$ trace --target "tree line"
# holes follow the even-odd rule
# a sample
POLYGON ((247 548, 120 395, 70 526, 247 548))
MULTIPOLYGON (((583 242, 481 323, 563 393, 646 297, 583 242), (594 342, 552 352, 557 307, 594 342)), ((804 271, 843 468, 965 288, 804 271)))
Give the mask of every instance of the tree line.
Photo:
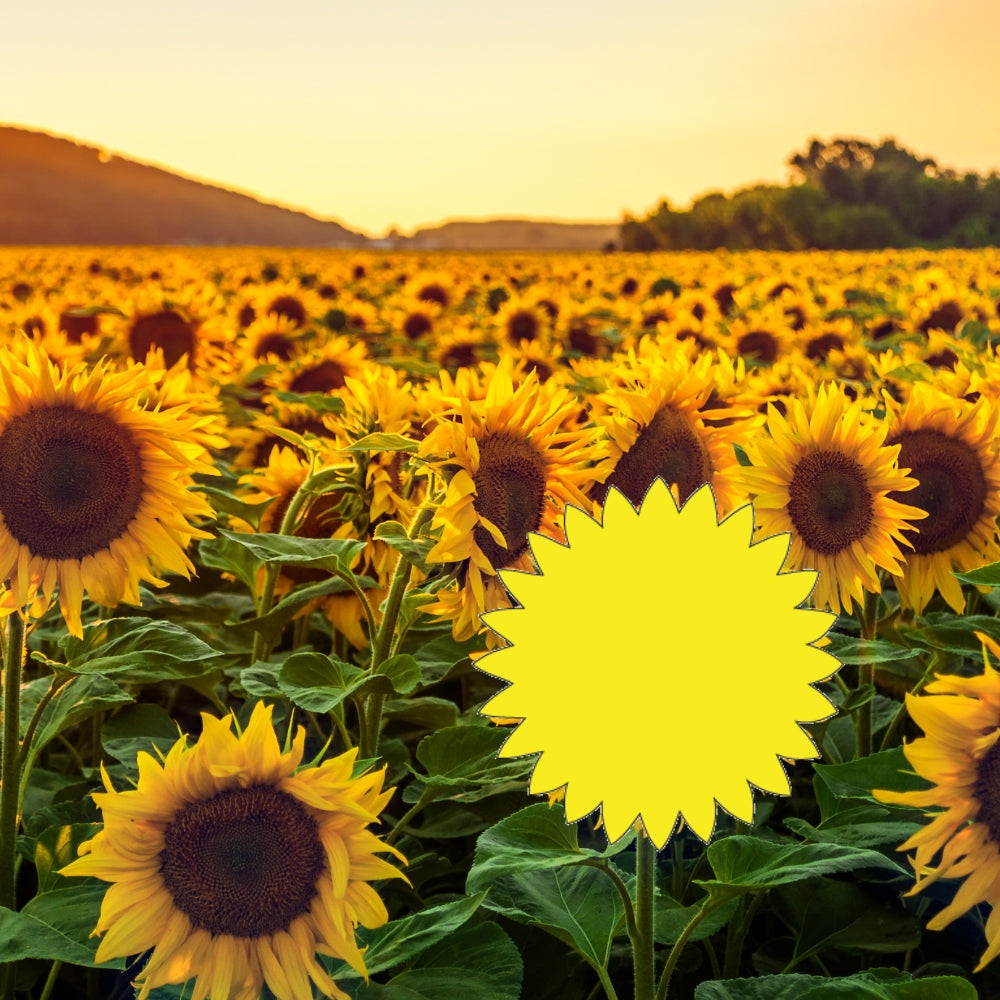
POLYGON ((871 249, 913 247, 976 247, 1000 245, 1000 175, 995 171, 985 176, 972 172, 958 174, 887 139, 877 145, 859 138, 837 138, 827 143, 813 137, 807 149, 792 155, 787 161, 794 175, 788 186, 760 184, 741 189, 730 195, 712 191, 696 200, 688 211, 675 211, 665 199, 645 219, 625 215, 619 232, 622 249, 637 251, 726 248, 779 250, 818 249, 871 249))

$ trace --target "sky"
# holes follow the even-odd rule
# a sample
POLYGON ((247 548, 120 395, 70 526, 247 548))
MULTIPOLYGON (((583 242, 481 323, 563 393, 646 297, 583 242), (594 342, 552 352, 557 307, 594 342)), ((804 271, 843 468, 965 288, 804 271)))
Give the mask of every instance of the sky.
POLYGON ((125 0, 36 0, 6 6, 0 53, 0 120, 81 141, 339 222, 373 237, 459 218, 506 217, 618 222, 624 211, 643 216, 665 198, 677 209, 709 190, 731 191, 756 181, 787 182, 786 160, 815 136, 894 137, 911 150, 958 170, 1000 170, 1000 136, 995 107, 1000 90, 1000 2, 989 0, 523 0, 488 5, 472 0, 271 0, 173 0, 169 5, 125 0))

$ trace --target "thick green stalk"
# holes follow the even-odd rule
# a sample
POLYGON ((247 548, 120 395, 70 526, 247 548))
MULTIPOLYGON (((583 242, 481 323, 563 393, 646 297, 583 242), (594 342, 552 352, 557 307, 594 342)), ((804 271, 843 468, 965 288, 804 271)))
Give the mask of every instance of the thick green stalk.
MULTIPOLYGON (((857 728, 858 757, 863 758, 872 754, 872 713, 873 701, 869 700, 859 707, 857 717, 858 721, 857 728)), ((877 632, 877 612, 880 595, 866 592, 861 619, 861 639, 866 640, 873 640, 877 632)), ((875 666, 870 660, 859 667, 859 688, 874 684, 875 666)))
POLYGON ((645 831, 640 831, 637 841, 636 868, 637 883, 636 892, 636 931, 633 941, 633 955, 635 990, 635 1000, 654 1000, 655 986, 655 957, 653 928, 655 883, 656 851, 645 831))
POLYGON ((4 659, 3 709, 2 732, 2 784, 0 788, 0 905, 16 910, 15 874, 20 776, 20 734, 19 730, 21 674, 23 665, 24 622, 18 612, 8 617, 6 647, 4 659))
MULTIPOLYGON (((383 619, 373 639, 370 669, 373 675, 389 657, 400 609, 408 586, 412 570, 412 563, 399 554, 386 601, 383 619)), ((375 693, 367 699, 365 724, 362 729, 361 756, 365 758, 376 756, 385 695, 375 693)), ((418 511, 408 532, 409 539, 416 539, 423 527, 433 516, 433 508, 425 508, 418 511)))
MULTIPOLYGON (((8 617, 4 664, 2 723, 2 758, 0 762, 0 906, 13 910, 17 909, 16 890, 16 841, 19 818, 20 770, 21 761, 19 736, 20 695, 24 642, 24 621, 18 611, 8 617)), ((0 968, 0 979, 3 1000, 13 1000, 17 963, 7 963, 0 968)))

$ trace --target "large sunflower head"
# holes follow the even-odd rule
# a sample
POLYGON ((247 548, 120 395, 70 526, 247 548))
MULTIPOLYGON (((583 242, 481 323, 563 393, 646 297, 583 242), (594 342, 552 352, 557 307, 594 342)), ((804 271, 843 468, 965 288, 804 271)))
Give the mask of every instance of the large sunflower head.
POLYGON ((721 516, 730 512, 746 498, 737 474, 739 469, 733 444, 745 439, 760 420, 751 417, 723 426, 707 426, 704 418, 721 418, 727 415, 749 417, 747 410, 725 411, 709 404, 716 381, 714 359, 706 353, 693 365, 680 353, 667 360, 637 360, 622 389, 615 388, 599 397, 595 417, 607 434, 612 472, 595 491, 601 501, 611 487, 616 487, 637 507, 657 477, 676 487, 681 503, 706 482, 712 483, 721 516))
POLYGON ((495 368, 484 399, 460 398, 451 414, 443 413, 420 446, 428 468, 439 471, 448 483, 444 499, 430 526, 441 535, 426 559, 431 563, 458 563, 459 592, 441 595, 438 604, 425 609, 452 619, 454 634, 460 642, 480 630, 478 616, 483 610, 507 605, 504 589, 495 576, 497 568, 529 568, 528 536, 532 531, 561 538, 560 515, 567 502, 590 510, 584 491, 593 481, 591 462, 597 455, 592 429, 563 429, 578 405, 568 390, 540 384, 533 372, 515 389, 505 368, 495 368))
POLYGON ((879 592, 876 565, 894 573, 901 572, 899 542, 909 545, 902 530, 927 514, 919 508, 902 503, 899 497, 916 488, 918 482, 905 474, 906 462, 897 463, 898 447, 885 447, 886 426, 863 412, 863 398, 851 402, 840 387, 826 382, 805 404, 800 398, 789 398, 787 416, 782 416, 774 406, 768 406, 768 438, 754 439, 743 445, 752 465, 740 471, 752 497, 762 536, 789 531, 793 535, 786 568, 819 570, 819 578, 813 600, 818 608, 852 611, 852 599, 862 601, 862 591, 879 592))
POLYGON ((232 717, 221 720, 203 714, 203 733, 192 747, 183 736, 160 763, 147 753, 138 755, 139 779, 135 789, 116 791, 102 768, 105 791, 94 794, 105 828, 81 847, 81 856, 61 871, 66 876, 92 876, 109 882, 95 934, 103 934, 97 961, 151 952, 137 981, 142 999, 159 986, 195 980, 194 995, 219 1000, 254 1000, 266 985, 277 996, 291 1000, 312 1000, 314 985, 325 997, 348 999, 316 959, 317 952, 343 960, 367 979, 363 956, 355 940, 356 926, 379 927, 389 919, 384 903, 369 883, 376 879, 406 877, 376 854, 387 851, 405 859, 368 830, 391 798, 392 790, 383 790, 384 770, 354 776, 356 749, 316 766, 301 768, 306 734, 302 726, 283 753, 272 726, 272 709, 257 703, 245 731, 232 733, 232 717))
POLYGON ((915 384, 906 406, 899 406, 886 394, 890 426, 887 443, 899 447, 899 465, 909 468, 918 485, 906 499, 925 513, 926 519, 919 524, 919 533, 907 534, 915 553, 908 557, 896 585, 903 605, 921 614, 937 589, 956 612, 961 614, 966 604, 953 568, 966 571, 1000 560, 1000 547, 996 539, 996 519, 1000 513, 1000 457, 995 446, 1000 428, 1000 408, 984 395, 974 403, 951 397, 927 384, 915 384))
MULTIPOLYGON (((972 678, 938 674, 922 696, 905 695, 908 713, 926 734, 903 747, 905 756, 916 773, 934 784, 932 788, 910 791, 873 790, 873 796, 881 802, 918 807, 938 807, 942 810, 927 814, 932 821, 899 846, 898 851, 917 849, 911 861, 916 873, 916 884, 906 895, 917 893, 943 878, 966 878, 951 903, 927 922, 930 930, 941 930, 978 903, 986 902, 993 908, 984 928, 988 946, 975 970, 979 972, 1000 953, 1000 741, 1000 676, 984 656, 984 673, 972 678), (928 865, 940 850, 941 856, 937 868, 928 865)), ((1000 645, 979 631, 976 635, 1000 658, 1000 645)))
POLYGON ((58 590, 61 611, 72 634, 82 635, 81 609, 84 590, 100 604, 113 607, 122 601, 139 605, 139 581, 163 585, 157 574, 167 569, 187 576, 194 568, 183 551, 192 538, 209 536, 189 523, 189 519, 213 513, 205 500, 190 490, 194 472, 214 472, 196 432, 204 420, 183 406, 146 410, 140 402, 157 376, 139 365, 118 374, 106 366, 59 369, 30 342, 25 346, 23 362, 6 349, 0 350, 0 581, 10 581, 14 601, 20 608, 39 595, 50 602, 58 590))

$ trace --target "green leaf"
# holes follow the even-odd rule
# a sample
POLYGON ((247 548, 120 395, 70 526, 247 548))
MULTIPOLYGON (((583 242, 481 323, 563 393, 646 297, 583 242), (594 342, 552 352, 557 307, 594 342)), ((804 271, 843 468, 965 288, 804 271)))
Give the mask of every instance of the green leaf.
POLYGON ((398 654, 384 661, 375 672, 375 676, 385 676, 391 681, 393 693, 404 694, 409 694, 420 685, 422 678, 420 665, 414 657, 408 654, 398 654))
POLYGON ((219 537, 211 539, 203 539, 199 544, 198 557, 203 566, 233 574, 253 593, 256 589, 255 575, 261 563, 247 548, 227 538, 219 537))
POLYGON ((952 976, 916 979, 895 969, 869 969, 849 977, 834 978, 795 974, 764 976, 758 978, 703 982, 696 987, 694 994, 695 1000, 977 1000, 976 988, 967 980, 952 976))
POLYGON ((453 1000, 518 1000, 521 994, 523 963, 517 948, 508 936, 497 924, 490 922, 474 926, 465 925, 446 939, 431 946, 417 956, 409 969, 396 976, 383 986, 375 984, 359 988, 354 995, 359 1000, 453 1000))
MULTIPOLYGON (((44 709, 30 749, 26 766, 30 767, 40 751, 61 732, 91 717, 99 712, 132 703, 133 699, 113 681, 101 675, 85 675, 75 677, 60 689, 44 709)), ((46 677, 32 682, 22 692, 22 707, 25 716, 31 712, 47 689, 50 678, 46 677)))
POLYGON ((898 791, 921 790, 931 787, 926 780, 914 774, 901 748, 897 747, 857 760, 835 765, 814 764, 813 784, 817 801, 824 821, 839 812, 865 804, 883 806, 872 794, 873 788, 898 791))
POLYGON ((477 843, 473 862, 466 883, 466 892, 473 892, 493 886, 498 879, 510 875, 547 870, 577 864, 588 858, 603 859, 607 854, 578 846, 577 825, 567 825, 561 803, 551 807, 544 803, 537 803, 523 809, 483 832, 477 843))
POLYGON ((467 664, 471 667, 470 652, 480 651, 483 647, 482 637, 475 637, 462 643, 455 642, 450 630, 447 634, 440 636, 422 644, 414 650, 412 654, 421 667, 424 687, 429 686, 442 680, 457 666, 467 664))
MULTIPOLYGON (((657 944, 674 945, 690 923, 702 908, 701 902, 685 907, 668 895, 657 892, 654 901, 654 937, 657 944)), ((699 923, 688 940, 696 941, 708 938, 727 925, 738 905, 738 899, 734 898, 711 913, 699 923)), ((634 876, 630 883, 634 887, 635 881, 634 876)), ((633 899, 635 895, 633 887, 632 893, 633 899)))
POLYGON ((835 948, 894 953, 918 947, 921 941, 922 925, 916 915, 903 909, 896 904, 888 905, 866 889, 856 884, 821 877, 776 889, 771 898, 778 912, 790 926, 799 928, 794 957, 800 961, 811 955, 835 948))
POLYGON ((84 627, 82 640, 68 635, 60 643, 69 661, 62 670, 76 674, 121 676, 130 683, 143 684, 185 680, 206 675, 221 667, 222 654, 176 623, 141 617, 111 618, 84 627))
POLYGON ((402 524, 396 521, 384 521, 377 525, 373 533, 374 538, 383 542, 398 552, 422 573, 427 574, 426 557, 435 543, 433 539, 419 538, 410 540, 406 529, 402 524))
POLYGON ((889 808, 874 806, 857 806, 837 813, 821 823, 818 829, 799 817, 790 817, 784 820, 785 826, 804 839, 822 843, 834 843, 857 848, 869 848, 900 844, 921 828, 922 824, 893 818, 889 808))
MULTIPOLYGON (((0 908, 0 954, 6 962, 28 959, 58 960, 85 967, 97 967, 95 956, 99 941, 89 937, 97 923, 107 885, 88 878, 78 884, 37 895, 26 904, 19 913, 0 908)), ((124 969, 125 959, 116 959, 102 964, 102 968, 124 969)))
POLYGON ((902 646, 883 640, 867 640, 845 636, 832 631, 827 634, 830 644, 822 648, 847 665, 890 663, 905 659, 921 656, 922 650, 902 646))
POLYGON ((155 757, 157 749, 165 754, 177 742, 179 735, 177 724, 160 705, 142 703, 127 706, 105 721, 101 728, 101 743, 107 753, 137 773, 136 760, 139 752, 147 752, 155 757))
POLYGON ((972 615, 958 616, 949 612, 937 612, 926 616, 920 628, 898 630, 904 637, 921 646, 932 649, 942 649, 948 652, 982 661, 982 643, 974 633, 981 630, 995 640, 1000 641, 1000 619, 985 615, 972 615))
POLYGON ((256 698, 265 699, 281 699, 285 697, 285 693, 278 685, 278 675, 283 664, 271 662, 257 661, 251 667, 241 670, 239 674, 239 683, 249 695, 256 698))
POLYGON ((483 726, 459 725, 442 730, 424 738, 417 747, 416 758, 426 771, 426 776, 410 768, 416 779, 411 785, 444 793, 458 794, 469 789, 526 777, 534 763, 533 759, 519 758, 509 761, 499 759, 496 754, 509 735, 506 730, 483 726))
POLYGON ((384 709, 384 717, 398 721, 405 722, 428 729, 439 730, 457 725, 458 708, 452 701, 436 697, 426 696, 425 697, 398 699, 386 702, 384 709))
MULTIPOLYGON (((224 490, 208 485, 199 485, 197 491, 205 495, 215 511, 230 515, 246 522, 252 526, 256 532, 259 528, 261 518, 277 497, 270 497, 263 501, 251 503, 236 497, 224 490)), ((212 541, 207 539, 203 541, 212 541)))
POLYGON ((510 919, 543 929, 578 952, 594 969, 606 969, 609 960, 612 942, 624 917, 624 905, 608 874, 588 865, 526 872, 501 877, 491 886, 484 906, 510 919))
POLYGON ((242 534, 219 529, 219 535, 244 547, 260 562, 320 568, 333 573, 349 573, 351 563, 365 549, 366 541, 357 539, 324 539, 302 538, 297 536, 265 533, 242 534))
POLYGON ((344 412, 344 402, 340 397, 318 393, 297 394, 292 392, 275 390, 273 395, 282 402, 300 405, 311 410, 316 413, 325 413, 340 414, 344 412))
POLYGON ((97 832, 102 829, 101 824, 87 823, 76 823, 58 827, 50 827, 40 833, 35 841, 34 861, 38 876, 38 892, 42 893, 68 885, 67 879, 58 874, 58 870, 67 865, 77 857, 80 844, 94 837, 97 832))
MULTIPOLYGON (((348 582, 339 576, 333 576, 328 579, 305 587, 298 587, 289 592, 268 614, 258 617, 246 618, 229 626, 232 631, 238 634, 249 631, 261 633, 270 644, 276 644, 283 629, 309 601, 332 594, 349 592, 351 588, 348 582)), ((357 585, 366 589, 377 586, 377 581, 367 577, 353 577, 357 585)))
POLYGON ((357 667, 331 656, 315 652, 302 652, 293 654, 286 659, 277 676, 278 685, 282 693, 296 705, 306 711, 324 713, 329 712, 352 694, 360 690, 370 678, 369 674, 357 667))
POLYGON ((1000 586, 1000 562, 995 562, 967 572, 959 572, 955 571, 953 575, 961 582, 973 584, 980 586, 1000 586))
POLYGON ((419 448, 419 442, 399 434, 393 433, 376 432, 369 434, 350 445, 342 447, 341 451, 352 452, 416 452, 419 448))
POLYGON ((898 875, 910 875, 908 871, 879 852, 833 844, 780 844, 753 837, 734 835, 712 842, 707 849, 707 855, 716 878, 712 880, 694 880, 709 891, 718 901, 824 874, 874 868, 898 875))
MULTIPOLYGON (((365 955, 365 964, 370 976, 408 962, 426 949, 452 936, 476 913, 486 896, 484 892, 422 910, 404 918, 390 922, 375 930, 358 929, 359 946, 369 945, 365 955)), ((335 980, 358 978, 357 974, 347 963, 335 963, 329 971, 335 980)))

